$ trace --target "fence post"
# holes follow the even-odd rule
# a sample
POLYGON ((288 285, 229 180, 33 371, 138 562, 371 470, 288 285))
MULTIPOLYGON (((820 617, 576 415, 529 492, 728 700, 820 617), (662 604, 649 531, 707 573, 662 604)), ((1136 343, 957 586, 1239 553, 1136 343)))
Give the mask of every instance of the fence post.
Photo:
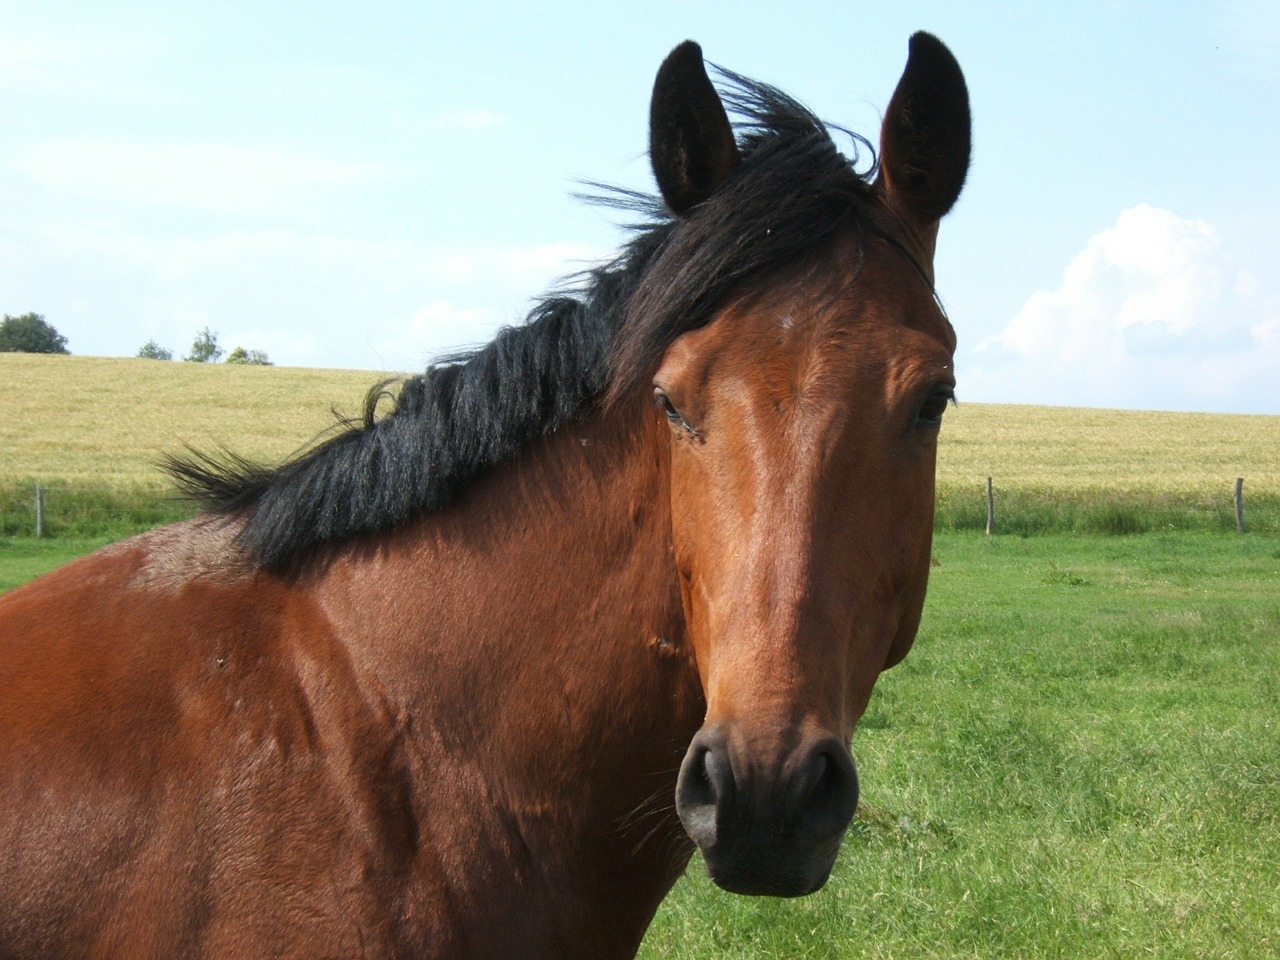
POLYGON ((35 537, 40 539, 43 535, 44 491, 43 486, 37 484, 35 490, 35 537))
POLYGON ((994 529, 994 509, 993 486, 992 479, 989 475, 986 480, 987 512, 986 535, 989 536, 993 535, 994 529))
POLYGON ((1235 479, 1234 498, 1236 518, 1238 532, 1242 534, 1246 532, 1243 511, 1243 498, 1242 491, 1244 478, 1240 477, 1235 479))

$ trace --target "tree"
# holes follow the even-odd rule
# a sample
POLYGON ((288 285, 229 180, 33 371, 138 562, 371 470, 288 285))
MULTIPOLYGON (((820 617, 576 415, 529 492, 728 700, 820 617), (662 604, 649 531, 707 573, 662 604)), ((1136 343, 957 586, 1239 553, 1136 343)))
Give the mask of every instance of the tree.
POLYGON ((273 365, 265 352, 258 350, 247 350, 237 345, 226 358, 226 364, 260 365, 269 366, 273 365))
POLYGON ((14 352, 56 354, 69 354, 66 337, 59 334, 54 327, 46 322, 44 316, 34 313, 27 313, 17 317, 12 317, 6 314, 0 325, 0 352, 14 352))
POLYGON ((224 351, 217 343, 217 333, 212 333, 207 326, 197 336, 193 343, 191 351, 183 360, 188 362, 209 363, 216 363, 222 356, 224 351))
POLYGON ((150 339, 139 350, 137 354, 138 358, 170 361, 174 358, 171 351, 158 345, 154 339, 150 339))

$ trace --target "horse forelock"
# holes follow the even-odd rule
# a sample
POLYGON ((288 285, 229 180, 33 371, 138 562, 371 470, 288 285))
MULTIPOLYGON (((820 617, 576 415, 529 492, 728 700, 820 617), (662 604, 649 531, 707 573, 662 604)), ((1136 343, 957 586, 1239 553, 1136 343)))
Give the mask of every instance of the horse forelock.
POLYGON ((624 191, 609 191, 595 200, 642 216, 615 260, 579 273, 576 285, 539 300, 522 325, 502 329, 492 342, 474 351, 443 358, 392 391, 385 380, 370 391, 362 418, 344 422, 339 432, 311 450, 273 469, 234 457, 193 454, 171 460, 167 468, 187 494, 215 512, 237 516, 237 543, 261 566, 279 569, 317 546, 391 529, 416 515, 446 507, 477 477, 602 403, 630 396, 650 376, 673 339, 705 324, 745 287, 761 284, 827 246, 842 228, 859 227, 872 200, 871 169, 857 172, 858 152, 870 143, 852 134, 853 159, 841 152, 829 128, 801 104, 776 89, 722 70, 722 97, 735 116, 743 162, 724 187, 682 221, 672 220, 654 198, 624 191), (390 411, 379 414, 379 399, 393 397, 390 411))

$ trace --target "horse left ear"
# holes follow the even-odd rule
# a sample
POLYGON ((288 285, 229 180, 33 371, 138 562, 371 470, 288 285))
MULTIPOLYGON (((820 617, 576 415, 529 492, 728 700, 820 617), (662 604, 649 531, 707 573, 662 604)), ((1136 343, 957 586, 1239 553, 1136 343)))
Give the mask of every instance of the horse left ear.
POLYGON ((891 197, 922 226, 933 226, 952 208, 961 191, 969 168, 971 144, 971 121, 966 83, 956 59, 942 42, 928 33, 918 32, 910 39, 908 63, 891 100, 882 125, 880 174, 877 186, 891 197))
POLYGON ((660 191, 670 210, 677 218, 682 218, 711 195, 738 166, 740 156, 726 111, 707 74, 700 45, 692 41, 686 41, 674 49, 659 68, 650 104, 650 159, 660 191))

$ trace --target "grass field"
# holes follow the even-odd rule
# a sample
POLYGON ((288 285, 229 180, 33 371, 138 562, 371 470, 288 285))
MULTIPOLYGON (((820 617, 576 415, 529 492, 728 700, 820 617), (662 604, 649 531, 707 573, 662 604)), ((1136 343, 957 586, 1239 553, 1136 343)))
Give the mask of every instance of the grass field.
MULTIPOLYGON (((1280 953, 1280 419, 964 405, 948 414, 940 452, 939 525, 929 599, 918 645, 906 662, 882 678, 855 740, 864 800, 830 884, 818 895, 794 902, 738 898, 712 888, 696 862, 663 906, 641 952, 644 958, 985 958, 1250 958, 1280 953), (1251 533, 1235 534, 1230 484, 1244 475, 1251 533), (998 537, 984 538, 986 476, 996 478, 998 537)), ((115 537, 186 514, 167 499, 153 461, 187 441, 277 460, 330 424, 332 403, 354 414, 375 374, 0 354, 0 551, 1 591, 115 537), (30 527, 29 489, 37 480, 47 486, 52 540, 13 535, 30 527)))
MULTIPOLYGON (((882 677, 853 744, 862 782, 862 803, 831 880, 821 893, 797 901, 739 898, 713 888, 696 862, 662 907, 639 956, 685 960, 824 958, 832 960, 992 960, 996 958, 1256 958, 1280 953, 1280 536, 1182 533, 1121 537, 1078 536, 998 537, 943 532, 935 540, 936 561, 920 637, 908 660, 882 677)), ((0 542, 0 590, 97 545, 97 541, 18 541, 0 542)))
POLYGON ((47 538, 21 537, 0 540, 0 594, 27 581, 50 571, 109 542, 112 538, 107 537, 85 538, 47 538))
POLYGON ((830 884, 819 894, 797 902, 733 898, 714 889, 695 864, 662 908, 640 955, 645 958, 1070 958, 1259 958, 1280 953, 1280 538, 1185 534, 1124 537, 985 538, 974 534, 942 534, 921 636, 908 660, 882 677, 855 741, 864 801, 830 884))

